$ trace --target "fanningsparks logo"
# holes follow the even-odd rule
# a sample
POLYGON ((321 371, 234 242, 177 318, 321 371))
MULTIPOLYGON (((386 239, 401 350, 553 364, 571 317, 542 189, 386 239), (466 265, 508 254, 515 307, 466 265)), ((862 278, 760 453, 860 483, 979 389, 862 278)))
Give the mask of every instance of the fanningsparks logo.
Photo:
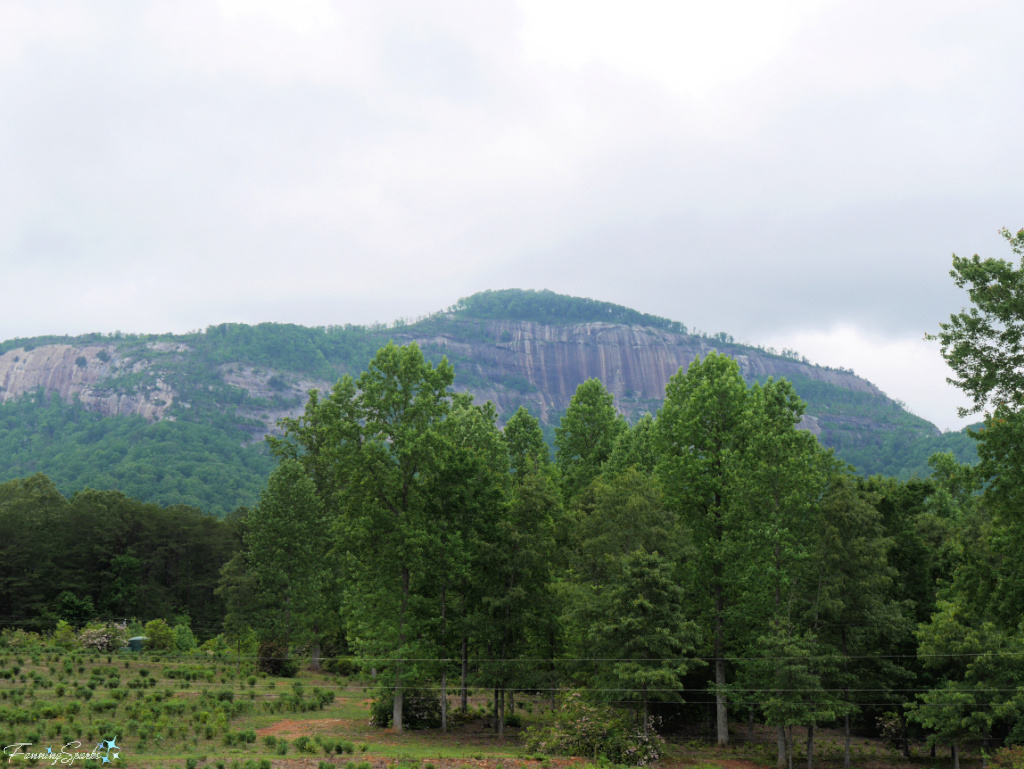
POLYGON ((45 752, 34 752, 30 750, 32 743, 15 743, 4 748, 4 755, 9 757, 7 763, 12 763, 15 758, 48 762, 52 765, 60 764, 69 765, 79 760, 101 760, 103 764, 107 764, 120 757, 121 746, 116 745, 116 735, 114 739, 101 741, 92 751, 80 752, 81 742, 77 741, 64 744, 58 752, 51 747, 47 747, 45 752))

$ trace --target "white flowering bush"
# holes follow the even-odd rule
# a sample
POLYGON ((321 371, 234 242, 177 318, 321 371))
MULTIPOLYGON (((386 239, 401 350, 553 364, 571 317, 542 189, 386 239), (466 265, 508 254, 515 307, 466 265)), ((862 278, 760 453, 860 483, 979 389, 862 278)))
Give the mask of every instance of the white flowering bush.
POLYGON ((631 714, 615 710, 607 706, 586 701, 582 691, 572 691, 561 697, 554 709, 543 714, 540 723, 528 727, 523 733, 523 744, 527 751, 546 754, 579 756, 596 759, 602 756, 614 763, 630 766, 647 766, 658 760, 662 754, 664 742, 649 724, 648 735, 644 735, 642 725, 636 724, 631 714))
POLYGON ((105 653, 115 652, 127 644, 128 634, 126 625, 114 622, 108 622, 104 624, 96 623, 90 623, 79 633, 78 640, 83 648, 105 653))

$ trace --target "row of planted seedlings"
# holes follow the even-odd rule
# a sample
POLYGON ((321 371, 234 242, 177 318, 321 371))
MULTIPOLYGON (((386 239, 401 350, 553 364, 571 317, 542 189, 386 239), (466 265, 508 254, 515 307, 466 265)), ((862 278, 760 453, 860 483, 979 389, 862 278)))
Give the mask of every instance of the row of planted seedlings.
MULTIPOLYGON (((238 722, 257 714, 299 713, 324 709, 336 699, 333 691, 315 686, 309 689, 298 681, 282 692, 275 681, 254 673, 250 664, 245 667, 216 658, 182 660, 142 654, 99 655, 80 652, 62 653, 43 649, 27 653, 0 653, 0 744, 27 742, 40 746, 81 742, 83 750, 116 736, 131 743, 130 752, 190 752, 215 745, 234 750, 267 749, 280 755, 289 751, 287 740, 258 747, 255 729, 238 727, 238 722), (256 689, 260 680, 266 685, 263 691, 256 689)), ((301 752, 328 752, 319 743, 312 751, 302 744, 301 752)), ((355 747, 342 744, 336 753, 353 752, 355 747)))

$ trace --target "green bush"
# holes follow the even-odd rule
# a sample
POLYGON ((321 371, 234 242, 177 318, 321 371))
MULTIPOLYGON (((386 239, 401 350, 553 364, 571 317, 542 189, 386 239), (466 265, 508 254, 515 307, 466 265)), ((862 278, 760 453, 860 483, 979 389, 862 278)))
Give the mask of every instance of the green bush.
POLYGON ((289 658, 289 651, 287 643, 272 641, 266 641, 259 644, 257 668, 271 676, 284 677, 294 677, 298 671, 298 663, 294 660, 289 658))
POLYGON ((1024 769, 1024 746, 1020 745, 1014 745, 1001 748, 992 756, 991 765, 997 769, 1024 769))
POLYGON ((524 731, 522 743, 525 751, 589 757, 603 757, 611 762, 631 766, 645 766, 657 761, 662 752, 663 741, 652 729, 645 738, 642 728, 634 723, 630 714, 614 710, 607 706, 587 702, 581 691, 573 691, 561 697, 555 709, 544 713, 538 725, 529 727, 524 731))
POLYGON ((143 634, 147 638, 145 645, 146 650, 164 651, 173 650, 175 646, 173 631, 164 619, 155 619, 146 623, 143 634))
POLYGON ((346 657, 337 657, 326 660, 323 668, 328 672, 337 675, 348 677, 353 675, 359 671, 359 667, 352 658, 346 657))
MULTIPOLYGON (((403 705, 403 727, 410 730, 433 728, 439 728, 441 724, 440 698, 432 692, 406 688, 404 692, 403 705)), ((394 693, 392 688, 378 690, 371 705, 371 724, 383 728, 391 728, 393 719, 394 693)))

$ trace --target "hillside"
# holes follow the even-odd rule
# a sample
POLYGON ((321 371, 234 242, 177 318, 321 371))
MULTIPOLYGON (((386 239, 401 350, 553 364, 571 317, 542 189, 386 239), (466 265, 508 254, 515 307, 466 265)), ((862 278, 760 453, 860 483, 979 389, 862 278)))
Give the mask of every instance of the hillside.
POLYGON ((953 450, 962 460, 970 459, 974 449, 966 435, 941 435, 933 425, 907 412, 872 384, 849 371, 816 366, 796 356, 738 344, 725 334, 709 336, 690 333, 683 324, 607 303, 544 292, 511 290, 474 294, 448 309, 417 321, 383 325, 310 328, 283 324, 225 324, 183 335, 41 337, 0 343, 0 481, 40 471, 48 474, 65 494, 85 487, 116 488, 150 502, 191 504, 221 514, 240 504, 252 504, 272 464, 262 445, 263 434, 274 431, 277 419, 301 412, 309 388, 327 389, 343 373, 359 373, 382 343, 416 341, 432 359, 447 356, 456 369, 456 389, 472 391, 480 401, 492 400, 506 417, 522 404, 539 418, 550 436, 579 383, 596 376, 614 394, 619 408, 630 419, 658 410, 669 376, 713 349, 737 359, 747 380, 786 377, 809 405, 802 426, 865 473, 883 472, 900 476, 927 472, 925 460, 932 450, 953 450))

